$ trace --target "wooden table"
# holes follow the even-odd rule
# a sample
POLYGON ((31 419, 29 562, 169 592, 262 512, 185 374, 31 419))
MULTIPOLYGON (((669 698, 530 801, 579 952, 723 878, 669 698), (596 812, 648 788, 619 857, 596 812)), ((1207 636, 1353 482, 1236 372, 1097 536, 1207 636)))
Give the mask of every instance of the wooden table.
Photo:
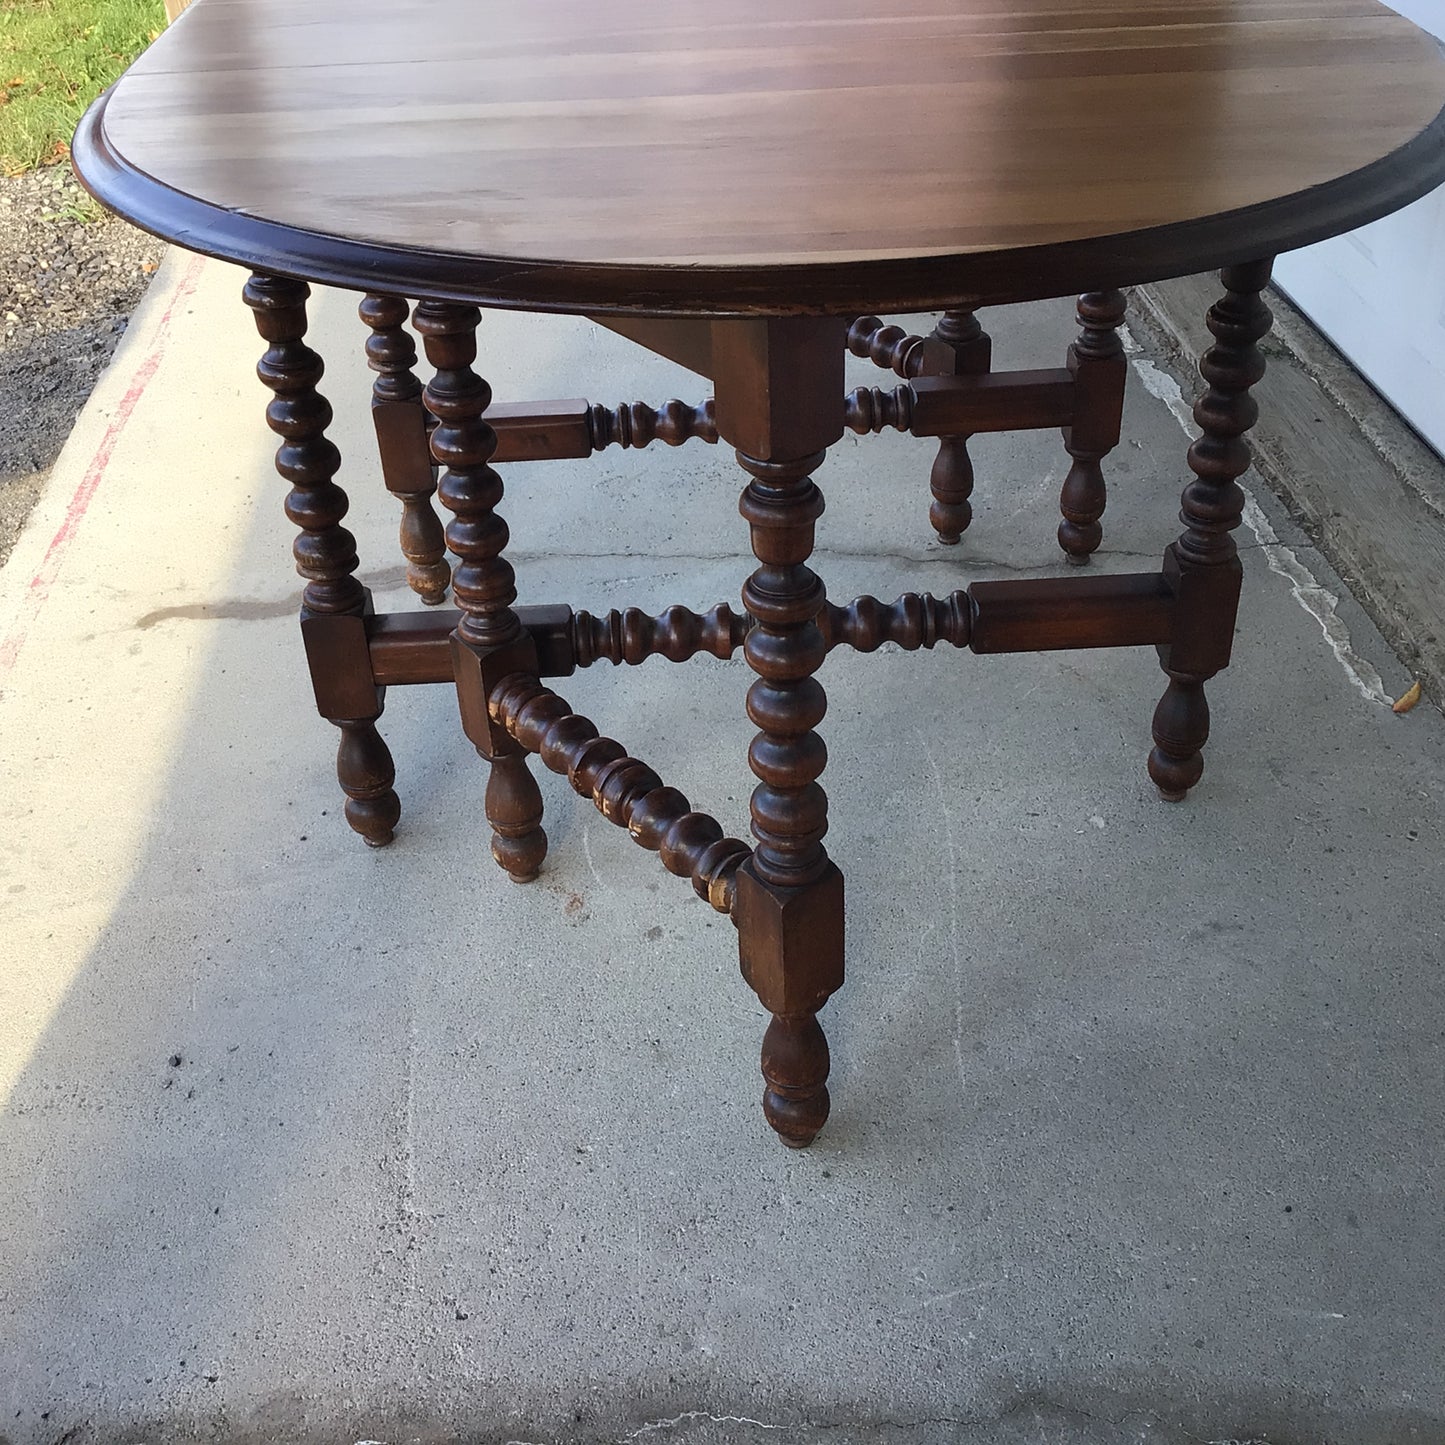
POLYGON ((1154 717, 1149 772, 1165 797, 1179 800, 1200 777, 1209 717, 1203 684, 1228 664, 1242 573, 1231 534, 1241 516, 1272 256, 1379 218, 1445 181, 1445 65, 1434 42, 1374 0, 911 0, 885 11, 862 0, 680 0, 662 7, 629 0, 429 0, 198 0, 87 115, 73 143, 77 171, 99 200, 159 236, 252 269, 244 294, 267 346, 261 365, 305 590, 300 621, 320 712, 341 730, 338 770, 351 826, 375 847, 389 842, 400 814, 391 757, 375 726, 389 685, 454 683, 464 731, 490 766, 485 798, 496 860, 519 882, 537 876, 546 848, 534 753, 737 925, 743 973, 773 1017, 763 1044, 764 1113, 785 1144, 806 1146, 826 1121, 828 1050, 816 1013, 843 981, 843 878, 826 853, 822 665, 830 648, 955 646, 985 652, 1154 644, 1169 682, 1154 717), (1100 538, 1104 456, 1119 438, 1124 285, 1223 267, 1178 537, 1153 573, 977 583, 950 596, 832 604, 808 563, 824 498, 810 476, 846 428, 940 437, 930 520, 944 541, 957 541, 969 520, 968 436, 985 430, 1060 426, 1070 458, 1059 538, 1069 559, 1086 562, 1100 538), (496 463, 692 439, 730 444, 746 476, 741 505, 757 560, 737 610, 587 613, 556 606, 518 607, 496 463), (740 647, 752 669, 752 844, 735 839, 544 684, 600 659, 727 657, 740 647), (480 306, 583 313, 712 380, 713 401, 611 409, 568 401, 496 408, 473 366, 480 306), (305 343, 308 280, 362 291, 383 479, 403 504, 402 545, 417 594, 459 610, 377 615, 360 580, 317 353, 305 343), (1080 332, 1058 370, 995 373, 977 308, 1080 292, 1080 332), (897 386, 843 393, 847 348, 899 373, 897 386), (931 336, 912 336, 874 316, 943 310, 931 336), (436 376, 420 384, 408 314, 436 376), (431 494, 452 514, 443 536, 431 494))

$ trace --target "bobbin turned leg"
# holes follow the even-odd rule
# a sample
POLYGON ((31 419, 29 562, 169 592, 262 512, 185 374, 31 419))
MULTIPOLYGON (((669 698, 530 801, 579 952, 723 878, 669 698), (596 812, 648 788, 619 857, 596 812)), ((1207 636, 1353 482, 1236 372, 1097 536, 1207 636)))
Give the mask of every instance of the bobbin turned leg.
MULTIPOLYGON (((969 433, 942 437, 931 472, 930 485, 933 499, 928 518, 943 545, 957 545, 972 519, 971 497, 975 481, 973 465, 968 452, 969 433)), ((983 330, 974 312, 969 309, 953 309, 943 314, 932 335, 952 348, 955 360, 955 375, 986 375, 991 368, 991 339, 983 330)))
POLYGON ((1216 343, 1205 352, 1199 368, 1209 388, 1194 406, 1194 418, 1204 434, 1189 448, 1188 463, 1195 476, 1183 490, 1181 516, 1186 531, 1165 553, 1164 571, 1177 598, 1172 642, 1159 648, 1161 665, 1171 681, 1153 717, 1154 746, 1148 761, 1149 774, 1167 800, 1180 801, 1203 774, 1202 748, 1209 733, 1209 711, 1203 684, 1228 664, 1243 573, 1231 531, 1240 524, 1245 498, 1238 481, 1250 464, 1250 452, 1245 436, 1258 418, 1258 406, 1249 391, 1263 376, 1266 362, 1257 344, 1268 332, 1273 317, 1259 294, 1270 280, 1271 260, 1228 267, 1220 275, 1227 294, 1211 308, 1206 321, 1216 343))
POLYGON ((740 503, 759 565, 743 588, 743 604, 756 620, 745 641, 745 655, 756 676, 746 699, 749 717, 759 728, 748 753, 758 783, 750 800, 755 853, 738 871, 734 909, 743 974, 773 1016, 762 1047, 765 1116, 787 1146, 801 1149, 812 1141, 828 1117, 829 1051, 816 1014, 843 979, 843 879, 821 843, 827 827, 827 798, 818 781, 826 762, 826 746, 814 730, 827 709, 823 688, 813 676, 827 652, 817 620, 825 602, 824 584, 806 565, 824 502, 810 476, 843 429, 841 324, 804 319, 717 323, 713 333, 718 426, 751 477, 740 503))
POLYGON ((406 327, 409 305, 400 297, 373 293, 365 296, 359 307, 360 318, 372 329, 365 348, 370 368, 376 373, 371 406, 385 486, 403 503, 399 545, 407 560, 408 585, 429 606, 445 602, 450 576, 443 527, 430 502, 437 488, 428 443, 422 385, 415 373, 416 347, 406 327))
POLYGON ((535 879, 546 854, 541 795, 522 748, 488 712, 488 697, 503 677, 513 673, 539 674, 535 646, 510 605, 517 599, 513 569, 502 555, 510 536, 495 508, 503 494, 502 480, 488 463, 496 448, 496 434, 483 418, 492 397, 489 385, 472 370, 480 312, 473 306, 423 301, 415 308, 413 323, 424 339, 427 355, 437 372, 425 391, 425 404, 438 420, 431 437, 432 455, 446 469, 438 486, 441 501, 453 515, 445 533, 450 550, 459 558, 452 587, 462 617, 452 637, 453 664, 464 731, 490 766, 484 809, 493 830, 492 855, 516 882, 535 879))
POLYGON ((1068 562, 1085 565, 1102 540, 1101 518, 1107 502, 1106 487, 1100 462, 1119 443, 1127 362, 1118 329, 1126 315, 1126 299, 1120 290, 1110 290, 1080 295, 1076 312, 1081 334, 1069 348, 1067 363, 1077 385, 1077 413, 1072 425, 1063 429, 1064 445, 1073 461, 1062 488, 1060 507, 1063 516, 1057 538, 1068 562))
POLYGON ((257 374, 275 396, 267 408, 268 425, 283 439, 275 460, 279 474, 292 484, 285 511, 301 530, 293 548, 298 572, 307 579, 301 612, 302 631, 319 711, 341 730, 337 774, 348 800, 344 811, 350 826, 375 848, 390 842, 400 815, 392 759, 374 724, 383 712, 384 690, 374 686, 364 620, 371 610, 370 595, 354 575, 358 562, 354 537, 341 525, 349 507, 346 494, 334 480, 341 456, 325 433, 333 417, 330 405, 316 388, 325 370, 320 356, 305 344, 307 286, 302 282, 256 273, 247 281, 243 294, 267 347, 257 374))

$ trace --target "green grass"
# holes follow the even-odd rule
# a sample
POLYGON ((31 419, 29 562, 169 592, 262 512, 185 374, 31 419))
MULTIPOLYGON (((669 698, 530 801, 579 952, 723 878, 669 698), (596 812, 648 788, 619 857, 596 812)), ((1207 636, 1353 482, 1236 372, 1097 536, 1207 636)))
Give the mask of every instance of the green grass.
POLYGON ((9 175, 65 159, 76 122, 89 104, 165 26, 164 0, 0 0, 0 170, 9 175))

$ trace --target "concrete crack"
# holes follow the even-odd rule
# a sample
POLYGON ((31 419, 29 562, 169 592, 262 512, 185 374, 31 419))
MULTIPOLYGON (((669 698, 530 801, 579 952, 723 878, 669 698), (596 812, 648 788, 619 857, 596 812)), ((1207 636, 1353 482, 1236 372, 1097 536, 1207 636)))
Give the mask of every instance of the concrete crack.
POLYGON ((682 1413, 675 1417, 649 1422, 619 1439, 618 1445, 625 1445, 651 1433, 672 1429, 683 1424, 701 1420, 719 1424, 743 1424, 770 1431, 791 1428, 807 1428, 807 1426, 797 1427, 766 1423, 752 1418, 729 1415, 715 1415, 699 1409, 682 1413))
POLYGON ((840 1433, 846 1439, 857 1438, 861 1431, 915 1432, 948 1428, 976 1431, 999 1425, 1017 1417, 1032 1414, 1037 1425, 1050 1417, 1068 1417, 1115 1433, 1135 1422, 1149 1433, 1158 1427, 1196 1445, 1271 1445, 1266 1437, 1253 1434, 1215 1438, 1197 1435, 1146 1407, 1130 1408, 1115 1416, 1027 1396, 996 1410, 967 1416, 927 1416, 911 1418, 878 1417, 832 1421, 805 1419, 783 1423, 769 1423, 751 1417, 715 1414, 695 1408, 673 1417, 648 1422, 629 1433, 615 1438, 614 1445, 625 1445, 696 1422, 740 1425, 768 1431, 810 1432, 817 1435, 840 1433))

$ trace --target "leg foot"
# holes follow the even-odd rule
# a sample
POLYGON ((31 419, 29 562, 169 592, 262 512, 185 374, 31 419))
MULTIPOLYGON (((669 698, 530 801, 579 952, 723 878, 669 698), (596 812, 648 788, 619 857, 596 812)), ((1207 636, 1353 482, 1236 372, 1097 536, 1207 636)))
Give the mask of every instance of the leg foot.
POLYGON ((774 1016, 765 1034, 762 1050, 762 1070, 766 1085, 763 1100, 764 1115, 785 1146, 796 1149, 808 1147, 826 1122, 831 1106, 826 1081, 831 1063, 826 1037, 814 1014, 793 1018, 774 1016))
POLYGON ((975 482, 974 471, 968 452, 968 436, 961 435, 942 438, 930 475, 930 487, 933 499, 929 512, 929 521, 943 545, 957 545, 972 521, 971 497, 975 482))
POLYGON ((1181 802, 1201 777, 1204 767, 1202 750, 1209 734, 1209 711, 1202 681, 1172 674, 1170 683, 1155 712, 1153 723, 1154 747, 1148 759, 1148 773, 1166 801, 1181 802))
POLYGON ((1067 563, 1078 566, 1086 565, 1102 540, 1102 526, 1097 519, 1102 513, 1105 503, 1105 486, 1099 466, 1076 460, 1071 468, 1065 483, 1061 500, 1062 519, 1056 536, 1067 563))
POLYGON ((341 735, 337 759, 337 776, 346 795, 345 814, 348 823, 370 847, 379 848, 391 843, 401 811, 400 802, 393 788, 395 773, 392 757, 373 720, 337 722, 341 735))
POLYGON ((547 851, 547 837, 541 826, 543 803, 539 787, 529 768, 526 753, 518 752, 494 758, 491 762, 485 796, 485 812, 493 831, 492 854, 497 863, 518 883, 530 882, 538 876, 547 851))

